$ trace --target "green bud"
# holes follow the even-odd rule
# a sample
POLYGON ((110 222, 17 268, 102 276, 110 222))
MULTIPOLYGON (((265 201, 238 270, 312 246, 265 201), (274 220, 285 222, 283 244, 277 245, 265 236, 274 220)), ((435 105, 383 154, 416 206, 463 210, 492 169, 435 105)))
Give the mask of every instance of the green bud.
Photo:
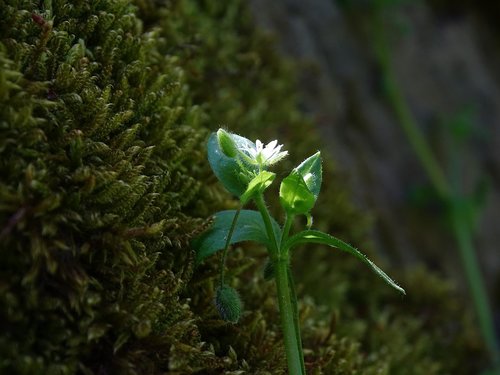
POLYGON ((225 320, 233 323, 237 323, 241 315, 242 309, 242 303, 238 293, 235 289, 230 287, 226 285, 224 285, 217 288, 216 293, 215 304, 218 311, 221 317, 225 320))
POLYGON ((315 196, 310 190, 301 174, 294 170, 290 175, 283 179, 280 188, 280 202, 282 206, 288 213, 296 215, 299 214, 307 214, 313 207, 315 203, 315 196))
POLYGON ((238 149, 230 133, 229 133, 222 129, 217 130, 217 138, 219 146, 223 153, 228 157, 232 158, 236 157, 238 153, 238 149))

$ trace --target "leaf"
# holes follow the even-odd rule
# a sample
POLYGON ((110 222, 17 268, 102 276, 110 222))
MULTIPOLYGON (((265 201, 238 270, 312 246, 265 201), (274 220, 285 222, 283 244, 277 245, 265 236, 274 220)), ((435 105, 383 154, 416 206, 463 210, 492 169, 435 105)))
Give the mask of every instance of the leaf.
MULTIPOLYGON (((237 159, 226 156, 220 147, 216 133, 212 133, 208 141, 207 148, 207 154, 209 163, 215 175, 227 190, 236 196, 239 197, 246 191, 250 178, 247 177, 245 171, 255 169, 255 168, 251 166, 245 166, 246 170, 242 168, 242 164, 238 163, 237 159)), ((243 148, 247 145, 252 145, 253 143, 249 140, 234 134, 230 134, 238 148, 243 148)))
POLYGON ((371 267, 373 271, 391 286, 403 294, 406 294, 405 290, 402 288, 383 271, 365 255, 355 248, 339 239, 326 233, 314 230, 305 230, 289 238, 284 245, 284 249, 289 249, 297 245, 305 243, 315 243, 324 244, 341 250, 350 253, 371 267))
POLYGON ((317 200, 321 187, 322 181, 322 161, 320 152, 318 151, 317 153, 304 160, 295 170, 301 175, 310 191, 314 196, 317 200))
POLYGON ((283 180, 280 186, 280 203, 287 212, 291 214, 306 214, 313 208, 316 199, 314 195, 310 190, 301 175, 295 171, 291 171, 293 172, 283 180))
POLYGON ((262 171, 255 177, 251 180, 245 192, 241 195, 240 199, 242 204, 247 203, 254 195, 258 193, 262 193, 265 189, 271 185, 275 178, 276 174, 272 172, 266 171, 262 171))
MULTIPOLYGON (((213 225, 209 230, 193 241, 191 245, 196 251, 196 262, 198 263, 207 257, 224 248, 225 244, 232 221, 236 213, 235 209, 234 210, 221 211, 215 214, 215 220, 213 225)), ((230 244, 246 241, 255 241, 266 246, 271 246, 271 243, 267 236, 265 226, 260 212, 251 210, 241 210, 231 239, 230 244)), ((271 219, 276 238, 281 238, 281 230, 278 224, 275 220, 271 219)))

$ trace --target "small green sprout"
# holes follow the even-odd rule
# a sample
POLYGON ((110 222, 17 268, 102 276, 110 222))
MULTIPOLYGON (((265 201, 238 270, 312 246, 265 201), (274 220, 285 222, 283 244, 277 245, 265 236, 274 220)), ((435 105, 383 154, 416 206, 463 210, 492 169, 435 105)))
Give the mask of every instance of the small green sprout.
POLYGON ((214 223, 211 228, 194 241, 192 245, 196 250, 196 259, 198 263, 222 249, 219 285, 216 290, 215 305, 224 320, 235 323, 239 320, 242 310, 242 303, 236 290, 226 284, 224 278, 225 263, 228 249, 231 244, 247 241, 254 241, 264 245, 269 251, 269 260, 264 269, 265 279, 275 279, 278 296, 278 301, 289 373, 304 375, 305 371, 295 290, 290 268, 291 249, 300 244, 311 243, 323 244, 350 253, 366 264, 388 284, 404 294, 404 290, 362 253, 350 245, 335 237, 317 230, 311 230, 312 218, 310 213, 318 198, 322 181, 322 162, 320 152, 315 153, 291 171, 289 175, 282 180, 279 191, 280 203, 285 213, 285 223, 281 226, 270 215, 263 197, 265 190, 274 182, 276 174, 267 169, 289 155, 276 140, 265 145, 259 140, 255 142, 222 129, 211 135, 208 142, 208 159, 212 169, 219 180, 227 190, 239 198, 240 206, 238 210, 223 211, 216 213, 214 223), (303 214, 307 219, 307 229, 291 235, 290 231, 295 217, 303 214), (243 210, 243 206, 253 200, 258 210, 243 210))

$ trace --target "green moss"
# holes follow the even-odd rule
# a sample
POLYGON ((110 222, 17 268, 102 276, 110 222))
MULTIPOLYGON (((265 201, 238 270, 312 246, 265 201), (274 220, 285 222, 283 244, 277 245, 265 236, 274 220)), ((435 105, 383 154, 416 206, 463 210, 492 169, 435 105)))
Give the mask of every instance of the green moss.
POLYGON ((17 3, 15 7, 2 4, 1 39, 2 72, 1 167, 1 222, 8 224, 3 228, 1 249, 5 260, 2 264, 2 321, 8 329, 1 341, 3 370, 30 373, 70 373, 111 368, 141 371, 167 363, 172 341, 192 343, 189 331, 195 329, 194 323, 188 324, 192 315, 178 296, 192 271, 192 255, 187 249, 189 239, 202 229, 202 221, 187 213, 195 202, 201 185, 201 168, 191 167, 204 164, 203 142, 206 132, 199 130, 196 121, 198 109, 189 105, 183 74, 173 56, 161 56, 155 47, 158 37, 154 32, 144 33, 131 5, 125 1, 68 4, 53 2, 51 7, 39 9, 33 2, 17 3))
MULTIPOLYGON (((230 253, 229 276, 245 301, 245 309, 237 326, 220 321, 213 305, 217 260, 211 259, 195 271, 189 241, 207 227, 210 213, 235 204, 219 187, 206 162, 204 144, 209 130, 226 124, 231 130, 267 140, 279 136, 293 155, 282 168, 288 168, 321 147, 312 124, 297 111, 292 66, 277 55, 269 38, 255 30, 245 7, 239 0, 171 2, 160 7, 154 1, 77 2, 46 1, 42 4, 26 1, 0 2, 0 262, 0 372, 12 374, 135 373, 217 374, 239 370, 257 374, 286 374, 273 286, 260 277, 265 258, 259 248, 239 248, 230 253)), ((482 348, 469 321, 463 321, 461 306, 448 289, 436 288, 441 282, 424 274, 401 280, 409 294, 403 301, 375 281, 363 267, 324 249, 310 249, 297 256, 297 273, 304 274, 302 296, 321 290, 325 292, 315 296, 325 307, 318 306, 312 299, 302 298, 301 311, 307 366, 311 373, 356 374, 395 373, 426 374, 447 372, 473 373, 480 364, 482 348), (441 349, 450 343, 458 343, 445 352, 441 349)), ((337 233, 359 245, 366 245, 369 220, 352 206, 330 159, 326 161, 322 202, 315 214, 316 226, 337 233)))

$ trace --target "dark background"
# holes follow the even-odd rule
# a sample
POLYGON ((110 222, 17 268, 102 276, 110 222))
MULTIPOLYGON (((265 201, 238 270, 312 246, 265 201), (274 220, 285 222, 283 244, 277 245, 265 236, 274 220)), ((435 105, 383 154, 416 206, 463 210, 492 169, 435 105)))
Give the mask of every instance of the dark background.
POLYGON ((302 92, 301 105, 317 124, 324 141, 349 183, 357 206, 370 213, 373 221, 373 235, 378 251, 392 262, 405 266, 422 263, 454 280, 464 294, 468 293, 467 284, 457 247, 448 219, 446 205, 433 188, 402 129, 390 101, 384 93, 384 76, 377 50, 380 42, 373 26, 377 21, 390 57, 391 71, 402 97, 449 180, 455 181, 463 199, 471 203, 471 220, 475 221, 474 243, 496 318, 497 332, 500 318, 500 270, 498 217, 500 209, 500 114, 499 27, 500 5, 488 2, 458 1, 438 1, 286 0, 250 0, 254 17, 259 25, 275 34, 280 50, 297 60, 302 92))

